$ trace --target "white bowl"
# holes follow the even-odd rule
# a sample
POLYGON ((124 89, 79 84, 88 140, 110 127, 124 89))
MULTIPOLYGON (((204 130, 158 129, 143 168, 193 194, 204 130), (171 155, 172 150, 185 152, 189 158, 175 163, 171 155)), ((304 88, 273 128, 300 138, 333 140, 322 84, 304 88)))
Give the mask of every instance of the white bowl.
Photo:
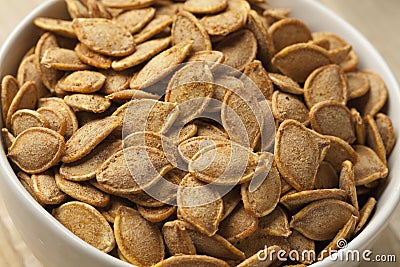
MULTIPOLYGON (((46 266, 68 267, 73 266, 97 267, 114 266, 126 267, 132 266, 97 250, 75 236, 66 229, 36 202, 22 186, 18 180, 7 159, 3 148, 0 152, 0 192, 15 225, 28 246, 39 260, 46 266)), ((368 41, 355 29, 331 11, 315 1, 311 0, 269 0, 271 6, 292 8, 293 16, 302 20, 314 31, 328 31, 338 34, 351 44, 359 56, 360 62, 360 68, 368 68, 379 74, 385 81, 389 91, 388 112, 392 119, 396 133, 400 133, 400 91, 396 80, 384 60, 368 41)), ((39 16, 46 16, 64 18, 68 17, 64 0, 46 1, 23 20, 7 39, 0 52, 0 77, 9 74, 15 74, 19 63, 25 52, 34 45, 38 38, 40 32, 32 23, 33 19, 39 16)), ((384 228, 399 201, 400 195, 400 165, 394 162, 400 158, 400 147, 396 145, 388 162, 390 172, 388 182, 380 195, 374 215, 369 223, 361 233, 348 244, 348 249, 362 251, 371 247, 375 239, 384 228)), ((322 262, 317 263, 313 266, 355 266, 357 262, 334 261, 328 258, 322 262)))

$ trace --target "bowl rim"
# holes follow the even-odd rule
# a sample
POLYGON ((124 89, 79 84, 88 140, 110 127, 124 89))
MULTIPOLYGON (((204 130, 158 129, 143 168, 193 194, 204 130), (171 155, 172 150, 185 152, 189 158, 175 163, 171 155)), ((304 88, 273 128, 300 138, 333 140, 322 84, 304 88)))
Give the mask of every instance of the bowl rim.
MULTIPOLYGON (((55 229, 58 234, 58 238, 64 239, 69 245, 76 246, 97 257, 104 261, 104 263, 115 266, 133 266, 98 250, 85 242, 73 234, 59 222, 37 202, 34 199, 25 189, 19 181, 6 156, 3 144, 0 155, 0 174, 4 183, 6 183, 8 188, 13 188, 15 196, 22 202, 29 203, 30 209, 34 209, 35 214, 39 221, 48 227, 55 229), (3 179, 7 177, 12 179, 3 179)), ((400 101, 400 91, 397 80, 383 58, 367 39, 357 30, 350 24, 333 11, 321 3, 314 0, 297 0, 298 2, 310 5, 333 18, 338 23, 353 35, 355 39, 359 39, 367 49, 373 53, 372 56, 381 62, 380 67, 385 73, 387 78, 385 81, 392 89, 388 90, 390 96, 400 101)), ((347 248, 340 251, 341 254, 347 250, 361 248, 365 242, 376 237, 381 229, 389 220, 400 200, 400 183, 393 185, 395 186, 389 190, 393 193, 389 197, 389 203, 385 203, 380 209, 375 211, 373 218, 373 224, 370 223, 349 243, 347 248)), ((42 13, 64 0, 54 0, 43 2, 32 11, 21 21, 4 42, 0 50, 0 63, 4 61, 5 53, 11 49, 14 44, 14 40, 20 33, 26 27, 37 17, 42 13)), ((330 257, 320 262, 316 262, 311 266, 327 266, 336 262, 330 257)), ((283 1, 270 0, 271 6, 279 5, 284 6, 283 1)), ((396 178, 389 175, 392 183, 396 178)), ((2 71, 4 66, 0 66, 2 71)))

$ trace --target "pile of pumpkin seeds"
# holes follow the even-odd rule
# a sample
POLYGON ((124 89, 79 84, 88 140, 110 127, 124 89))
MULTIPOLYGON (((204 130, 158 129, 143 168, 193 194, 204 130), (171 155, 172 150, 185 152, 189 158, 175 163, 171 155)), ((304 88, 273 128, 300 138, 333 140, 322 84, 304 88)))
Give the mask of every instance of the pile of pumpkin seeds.
POLYGON ((265 0, 189 0, 185 1, 155 0, 65 0, 71 20, 39 17, 33 23, 44 31, 35 45, 25 54, 16 73, 2 77, 1 96, 3 122, 2 137, 11 164, 25 189, 62 224, 76 235, 99 250, 138 266, 249 266, 308 265, 329 256, 324 251, 338 249, 338 240, 351 240, 364 228, 373 213, 377 188, 385 184, 388 171, 386 163, 395 143, 395 135, 391 120, 383 111, 388 95, 384 81, 372 71, 359 69, 356 51, 341 37, 329 32, 314 32, 303 22, 290 16, 291 10, 270 8, 265 0), (283 263, 276 256, 260 262, 257 253, 266 247, 271 251, 314 251, 318 258, 299 257, 283 263), (247 160, 242 173, 229 163, 233 152, 247 160), (173 139, 165 136, 174 122, 183 123, 173 139), (261 93, 253 96, 244 77, 251 80, 261 93), (222 64, 238 71, 216 76, 222 64), (273 144, 260 142, 263 133, 273 135, 273 144), (218 115, 221 123, 202 118, 205 113, 218 115), (208 184, 231 188, 226 195, 208 184), (253 189, 251 184, 261 173, 263 178, 253 189), (228 166, 235 175, 223 176, 228 166), (243 124, 238 132, 234 116, 243 124), (269 128, 268 119, 273 121, 273 134, 269 128), (190 205, 204 199, 209 200, 200 205, 190 205), (198 98, 191 106, 184 103, 198 98), (243 142, 241 133, 245 133, 247 142, 243 142), (148 193, 156 188, 157 196, 148 193))

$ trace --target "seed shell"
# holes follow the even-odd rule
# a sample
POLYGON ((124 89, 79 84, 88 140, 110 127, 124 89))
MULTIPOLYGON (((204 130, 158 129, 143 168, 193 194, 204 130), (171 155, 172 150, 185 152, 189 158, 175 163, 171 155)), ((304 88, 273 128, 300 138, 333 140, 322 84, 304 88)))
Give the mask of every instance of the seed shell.
POLYGON ((67 200, 67 195, 58 188, 56 184, 54 172, 52 170, 48 170, 39 174, 35 174, 31 176, 32 188, 35 195, 40 203, 47 204, 59 204, 67 200))
POLYGON ((391 153, 394 147, 396 141, 396 137, 392 121, 391 120, 388 116, 382 113, 378 113, 375 120, 377 128, 384 144, 387 157, 391 153))
POLYGON ((17 136, 21 133, 27 129, 34 127, 43 127, 47 128, 48 127, 48 123, 46 119, 39 113, 35 111, 27 109, 21 109, 23 110, 19 110, 14 113, 11 119, 11 129, 14 135, 17 136))
POLYGON ((129 10, 121 14, 114 18, 114 21, 118 24, 124 27, 132 34, 133 34, 139 31, 147 24, 153 19, 156 11, 156 9, 152 7, 147 7, 149 8, 137 9, 129 10))
POLYGON ((65 103, 71 107, 74 111, 85 111, 95 113, 102 113, 106 111, 111 105, 111 101, 103 96, 102 95, 94 94, 75 94, 71 95, 68 95, 64 97, 64 99, 65 103))
POLYGON ((274 236, 286 237, 290 236, 292 232, 289 227, 288 217, 283 209, 279 206, 277 206, 272 212, 265 216, 259 218, 259 224, 258 222, 259 231, 263 233, 264 234, 274 236))
POLYGON ((91 66, 103 69, 107 69, 111 67, 112 61, 110 57, 97 53, 89 49, 86 45, 82 43, 78 43, 75 47, 75 52, 81 61, 91 66))
POLYGON ((188 267, 197 266, 218 267, 227 267, 230 265, 229 264, 222 260, 208 256, 204 255, 176 255, 178 256, 173 256, 154 265, 154 267, 188 267))

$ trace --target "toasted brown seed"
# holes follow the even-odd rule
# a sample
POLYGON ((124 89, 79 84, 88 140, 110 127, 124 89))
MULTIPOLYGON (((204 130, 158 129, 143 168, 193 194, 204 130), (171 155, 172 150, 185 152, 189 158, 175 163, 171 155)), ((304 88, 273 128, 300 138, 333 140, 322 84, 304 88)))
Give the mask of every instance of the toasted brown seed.
POLYGON ((115 194, 136 194, 152 186, 160 180, 162 176, 172 169, 173 167, 168 161, 163 152, 157 149, 143 146, 138 146, 134 147, 128 147, 116 153, 105 161, 101 167, 97 172, 96 177, 98 183, 109 191, 115 194), (131 170, 135 170, 135 173, 131 173, 131 170))
POLYGON ((337 188, 339 184, 339 178, 335 170, 330 163, 324 161, 322 162, 321 162, 316 176, 315 185, 315 189, 324 189, 337 188))
POLYGON ((346 104, 347 98, 347 87, 346 80, 344 74, 342 70, 339 66, 335 65, 327 65, 316 69, 308 76, 304 86, 304 95, 306 104, 310 108, 316 104, 323 101, 329 100, 333 100, 341 103, 346 104))
POLYGON ((327 152, 325 157, 325 161, 329 162, 332 166, 338 173, 340 172, 342 168, 342 164, 345 160, 349 160, 350 161, 354 164, 358 161, 358 158, 356 153, 352 147, 346 142, 340 138, 333 136, 326 136, 326 137, 330 142, 330 146, 327 152))
POLYGON ((238 205, 227 218, 223 220, 220 224, 218 233, 225 238, 230 242, 235 242, 244 238, 245 238, 255 232, 258 226, 258 221, 257 217, 254 217, 248 214, 242 205, 238 205))
POLYGON ((82 183, 70 181, 62 178, 60 174, 56 173, 55 178, 56 183, 58 188, 67 194, 75 199, 80 201, 91 205, 97 207, 105 207, 109 204, 110 200, 110 196, 107 194, 97 189, 89 183, 85 182, 80 182, 82 183))
POLYGON ((287 237, 292 233, 289 227, 288 217, 281 207, 277 206, 272 212, 267 215, 263 217, 259 218, 259 224, 258 222, 259 231, 260 231, 264 234, 268 235, 277 236, 287 237))
POLYGON ((19 171, 17 174, 17 176, 22 185, 25 189, 33 198, 36 201, 42 206, 46 205, 45 204, 40 202, 33 189, 33 184, 31 176, 25 173, 26 172, 19 171))
POLYGON ((115 240, 112 229, 109 224, 101 214, 101 213, 91 206, 81 202, 75 201, 71 201, 55 209, 53 209, 52 214, 57 220, 78 237, 98 249, 106 253, 110 252, 115 246, 115 240))
MULTIPOLYGON (((160 207, 165 205, 166 204, 152 197, 146 193, 144 192, 142 192, 137 194, 121 195, 121 196, 136 204, 143 206, 150 207, 160 207)), ((97 183, 98 186, 104 189, 101 190, 105 191, 108 190, 110 194, 111 193, 116 192, 106 189, 100 184, 96 182, 92 183, 94 185, 97 183)))
POLYGON ((275 73, 269 73, 269 77, 272 81, 281 91, 292 94, 301 95, 305 92, 304 91, 297 82, 296 82, 289 77, 287 76, 275 73))
POLYGON ((266 8, 268 9, 264 9, 263 14, 264 17, 266 17, 266 21, 268 22, 268 25, 271 25, 280 20, 283 19, 287 18, 291 13, 292 12, 291 9, 277 8, 266 8))
POLYGON ((50 48, 45 51, 41 60, 41 64, 45 65, 45 67, 50 68, 67 71, 84 70, 89 68, 89 66, 85 64, 81 61, 77 55, 73 50, 63 48, 59 48, 53 47, 55 48, 50 48))
POLYGON ((122 149, 122 142, 119 140, 106 140, 101 143, 89 154, 83 158, 79 160, 69 164, 63 163, 60 169, 60 175, 65 179, 73 181, 84 181, 89 180, 95 178, 97 169, 101 167, 102 163, 115 153, 122 149))
POLYGON ((373 211, 376 204, 376 199, 372 197, 370 197, 364 205, 360 211, 360 215, 359 220, 354 232, 354 235, 358 234, 361 229, 365 226, 373 211))
POLYGON ((66 37, 75 38, 76 36, 74 31, 72 27, 72 22, 70 21, 58 19, 49 18, 45 17, 39 17, 34 20, 34 24, 38 27, 46 31, 50 31, 59 35, 65 36, 66 37))
POLYGON ((248 30, 244 29, 233 33, 224 38, 224 39, 215 46, 215 50, 221 51, 224 54, 225 58, 224 64, 231 67, 238 69, 239 71, 243 71, 246 65, 251 62, 256 58, 257 50, 257 41, 253 33, 248 30), (238 53, 239 50, 242 53, 238 53))
POLYGON ((212 35, 227 35, 237 30, 245 25, 250 9, 248 2, 240 0, 236 0, 232 1, 228 1, 228 5, 225 11, 215 15, 211 15, 205 16, 200 20, 209 34, 212 35))
POLYGON ((1 87, 1 99, 2 113, 3 121, 6 121, 6 116, 7 118, 8 111, 13 100, 17 94, 19 89, 18 81, 11 75, 7 75, 3 77, 1 87))
POLYGON ((171 37, 166 37, 164 38, 151 40, 140 44, 136 47, 136 51, 132 54, 127 57, 117 60, 112 63, 112 68, 115 70, 120 71, 140 64, 150 59, 168 47, 171 41, 171 37))
POLYGON ((376 123, 374 119, 371 115, 366 115, 365 118, 367 133, 366 138, 366 142, 369 147, 372 148, 384 164, 386 164, 386 152, 384 143, 380 134, 376 123))
POLYGON ((90 17, 95 18, 104 18, 111 19, 112 17, 110 13, 106 8, 101 1, 93 0, 87 0, 86 4, 88 8, 88 10, 90 17))
POLYGON ((131 79, 130 85, 131 89, 142 89, 155 83, 161 79, 166 76, 176 68, 186 57, 189 53, 192 46, 192 42, 184 42, 174 46, 167 50, 152 58, 139 72, 136 76, 131 79))
POLYGON ((134 39, 136 44, 140 44, 148 40, 152 37, 161 32, 170 25, 171 25, 173 21, 170 16, 166 15, 156 15, 140 32, 133 36, 134 39))
POLYGON ((346 202, 334 199, 325 199, 313 202, 294 215, 290 223, 290 226, 301 233, 307 238, 318 241, 322 241, 332 239, 335 235, 347 222, 355 211, 355 208, 346 202))
POLYGON ((328 101, 319 102, 311 108, 309 116, 311 124, 312 129, 321 134, 325 135, 329 135, 338 137, 349 143, 353 143, 356 139, 353 117, 350 110, 346 106, 339 102, 333 101, 328 100, 328 101))
POLYGON ((247 64, 244 69, 244 75, 245 75, 252 80, 261 92, 264 97, 264 99, 258 99, 261 101, 265 99, 271 100, 273 92, 274 89, 273 84, 262 64, 260 60, 255 60, 252 62, 247 64))
MULTIPOLYGON (((349 63, 347 59, 349 56, 350 58, 350 52, 353 52, 352 47, 352 46, 348 44, 344 46, 330 51, 329 52, 333 62, 340 65, 344 62, 346 62, 343 64, 347 64, 349 63)), ((345 72, 351 70, 351 68, 346 68, 345 72)), ((341 67, 344 69, 342 66, 341 67)))
POLYGON ((127 56, 135 51, 135 43, 132 36, 124 27, 114 23, 110 20, 99 18, 78 18, 73 20, 72 25, 79 41, 86 45, 92 50, 98 53, 109 56, 127 56))
POLYGON ((352 107, 351 112, 353 116, 353 119, 355 127, 355 131, 357 140, 357 143, 361 145, 364 145, 366 141, 366 129, 364 121, 357 109, 353 108, 352 107))
POLYGON ((282 122, 287 119, 291 119, 296 120, 300 122, 305 125, 309 125, 309 111, 302 99, 297 96, 280 92, 276 90, 272 96, 272 111, 275 118, 280 122, 282 122))
POLYGON ((352 215, 348 221, 332 240, 319 255, 318 258, 322 259, 329 256, 329 254, 324 252, 328 252, 336 250, 342 248, 340 247, 339 247, 341 239, 342 240, 349 240, 351 236, 354 232, 358 219, 359 218, 353 215, 352 215))
POLYGON ((209 187, 205 187, 205 184, 196 179, 196 178, 189 173, 182 181, 178 190, 177 200, 179 212, 182 219, 189 222, 200 232, 209 236, 213 236, 217 232, 219 224, 222 218, 223 210, 223 202, 217 191, 209 187))
POLYGON ((111 101, 103 96, 102 95, 94 94, 75 94, 71 95, 68 95, 64 97, 64 99, 65 103, 71 107, 74 111, 85 111, 95 113, 102 113, 106 111, 111 105, 111 101))
POLYGON ((95 52, 90 50, 86 45, 82 43, 78 43, 75 48, 75 52, 81 61, 89 65, 99 68, 106 69, 110 68, 112 63, 112 59, 104 55, 95 52))
POLYGON ((133 203, 123 198, 118 197, 113 195, 110 196, 110 201, 109 205, 105 208, 101 210, 102 215, 105 217, 108 222, 113 224, 117 215, 118 211, 121 206, 126 206, 130 207, 134 205, 133 203))
POLYGON ((78 0, 68 0, 64 1, 66 2, 69 15, 73 18, 86 17, 90 17, 89 11, 87 7, 82 1, 78 0))
POLYGON ((93 71, 89 71, 77 71, 70 74, 61 79, 57 84, 57 87, 64 91, 70 92, 85 93, 92 93, 98 91, 104 85, 106 78, 105 76, 98 72, 93 71))
POLYGON ((249 187, 251 183, 242 184, 241 189, 241 194, 245 209, 250 214, 257 217, 262 217, 267 215, 273 211, 278 203, 281 192, 281 182, 279 173, 276 167, 273 166, 264 180, 258 188, 254 191, 250 191, 249 187), (264 193, 268 190, 268 194, 264 193))
POLYGON ((130 10, 123 13, 114 18, 114 21, 120 25, 126 28, 131 34, 135 33, 139 31, 148 23, 152 20, 155 14, 156 9, 152 7, 148 7, 148 8, 130 10))
MULTIPOLYGON (((218 64, 222 64, 225 60, 225 57, 223 53, 219 51, 212 50, 210 51, 200 51, 196 52, 189 57, 188 56, 187 62, 207 62, 216 63, 215 66, 218 66, 218 64)), ((213 66, 210 66, 211 69, 213 69, 213 66)))
POLYGON ((197 127, 197 136, 215 137, 219 137, 223 139, 229 139, 229 137, 223 128, 218 127, 210 123, 198 120, 199 121, 195 121, 195 123, 197 127))
POLYGON ((314 188, 315 178, 320 163, 324 158, 330 145, 329 140, 315 132, 308 129, 303 125, 301 123, 294 120, 285 120, 280 126, 276 135, 275 150, 275 159, 280 173, 286 181, 299 191, 312 189, 314 188))
POLYGON ((202 267, 200 266, 215 267, 227 267, 230 265, 229 264, 222 260, 205 255, 177 255, 171 257, 156 264, 154 267, 188 267, 197 266, 202 267))
POLYGON ((308 190, 287 194, 280 199, 280 203, 284 205, 286 208, 292 212, 296 212, 308 204, 318 200, 327 199, 335 199, 345 201, 347 197, 345 190, 339 189, 319 189, 317 190, 308 190))
POLYGON ((290 245, 291 249, 298 252, 296 256, 296 254, 294 254, 295 260, 305 264, 311 264, 314 260, 311 254, 307 254, 307 252, 311 253, 314 252, 315 254, 315 242, 312 240, 304 236, 299 232, 295 230, 294 230, 290 236, 288 237, 288 241, 290 245))
POLYGON ((171 206, 167 205, 160 207, 146 207, 138 205, 137 206, 138 210, 141 215, 147 220, 154 223, 159 222, 160 222, 167 219, 168 218, 176 212, 176 206, 171 206))
POLYGON ((189 139, 179 144, 179 152, 183 160, 189 163, 192 159, 194 155, 200 151, 202 149, 208 146, 213 145, 224 143, 228 142, 220 137, 214 136, 198 136, 189 139))
POLYGON ((298 43, 305 43, 312 40, 311 32, 307 25, 301 21, 295 18, 285 18, 275 23, 269 27, 268 31, 272 39, 276 52, 277 52, 288 46, 298 43))
POLYGON ((379 179, 386 177, 388 173, 388 169, 386 166, 372 149, 368 147, 360 145, 354 146, 357 158, 357 162, 354 164, 354 168, 355 182, 357 186, 364 185, 379 179))
POLYGON ((132 77, 132 70, 114 71, 116 70, 109 69, 107 70, 101 70, 100 73, 104 75, 106 78, 105 82, 103 86, 100 90, 99 92, 105 94, 110 94, 128 89, 129 88, 129 84, 132 77))
POLYGON ((41 98, 46 96, 50 93, 49 91, 44 85, 42 81, 38 71, 36 68, 36 58, 35 53, 23 58, 18 68, 17 79, 19 84, 22 85, 26 82, 29 81, 33 81, 35 82, 38 89, 38 97, 41 98))
POLYGON ((197 14, 214 14, 222 11, 226 9, 228 2, 227 0, 207 0, 203 1, 189 0, 190 1, 186 1, 183 7, 186 10, 192 13, 197 14))
POLYGON ((164 237, 165 243, 171 255, 176 255, 183 254, 192 255, 196 254, 196 249, 185 227, 185 224, 178 220, 166 222, 162 228, 162 232, 164 237))
POLYGON ((330 64, 331 62, 328 52, 324 49, 318 46, 306 43, 299 43, 286 47, 276 54, 272 60, 272 64, 280 70, 284 75, 288 76, 297 82, 305 82, 308 76, 316 69, 322 66, 330 64))
POLYGON ((48 170, 39 174, 35 174, 31 176, 32 186, 33 191, 39 202, 45 204, 59 204, 67 200, 67 195, 58 188, 56 184, 54 173, 52 170, 48 170))
POLYGON ((14 135, 17 136, 21 133, 27 129, 34 127, 48 127, 48 123, 46 119, 40 114, 38 112, 27 109, 21 109, 23 110, 19 110, 14 113, 11 119, 11 129, 14 135))
POLYGON ((223 211, 223 215, 221 221, 222 221, 227 218, 229 214, 233 211, 240 201, 241 200, 240 191, 240 186, 237 186, 232 189, 226 194, 222 197, 224 207, 223 211))
POLYGON ((123 101, 127 101, 133 99, 151 99, 156 100, 160 98, 160 96, 150 93, 140 90, 134 90, 128 89, 126 90, 118 91, 106 96, 106 98, 107 98, 115 102, 123 101))
MULTIPOLYGON (((68 139, 77 131, 78 127, 78 121, 75 114, 72 110, 62 99, 56 97, 52 97, 50 98, 41 98, 39 101, 39 109, 42 108, 47 108, 57 112, 57 113, 61 115, 66 122, 65 138, 68 139)), ((55 124, 57 128, 53 129, 54 130, 58 129, 57 132, 62 133, 62 122, 56 122, 58 123, 53 123, 55 124)), ((52 120, 48 120, 50 124, 52 120)))
MULTIPOLYGON (((217 77, 215 77, 214 84, 214 92, 213 99, 218 100, 216 101, 212 101, 207 108, 208 113, 209 112, 221 112, 221 110, 226 93, 230 91, 237 92, 244 92, 244 85, 243 81, 235 77, 226 75, 217 75, 217 77)), ((257 94, 258 96, 261 94, 257 94)))
POLYGON ((102 3, 107 7, 113 8, 130 9, 135 9, 144 7, 149 6, 156 2, 156 0, 103 0, 102 3))
POLYGON ((278 246, 273 245, 275 246, 270 246, 267 248, 266 255, 267 255, 266 259, 261 261, 259 253, 257 253, 252 256, 248 258, 244 261, 240 263, 237 267, 266 267, 271 266, 276 263, 278 263, 277 258, 277 254, 276 252, 281 250, 282 249, 278 246))
POLYGON ((62 72, 58 70, 46 67, 46 66, 40 63, 44 54, 49 48, 57 48, 58 46, 57 40, 55 36, 51 33, 48 32, 43 34, 39 40, 36 45, 35 52, 35 63, 36 69, 43 83, 50 91, 54 91, 57 82, 62 75, 62 72))
POLYGON ((10 148, 12 144, 15 140, 15 136, 9 132, 7 128, 2 128, 1 132, 2 134, 3 145, 4 145, 7 152, 9 148, 10 148))
POLYGON ((369 89, 370 89, 369 80, 366 74, 362 72, 349 72, 345 74, 347 81, 347 83, 348 99, 352 99, 360 97, 368 93, 369 89))
POLYGON ((140 215, 138 211, 128 207, 120 207, 114 223, 114 233, 118 246, 125 258, 134 264, 138 264, 144 266, 150 266, 164 259, 165 251, 163 238, 157 226, 149 222, 140 215))
POLYGON ((64 139, 61 135, 54 131, 46 128, 38 127, 34 127, 26 130, 19 135, 17 137, 9 149, 8 157, 22 170, 31 174, 41 173, 58 163, 65 148, 65 144, 64 139))
POLYGON ((9 106, 8 111, 6 117, 6 124, 7 128, 11 128, 11 123, 12 115, 17 111, 23 109, 33 109, 36 107, 38 99, 37 96, 37 88, 35 82, 29 81, 24 84, 18 91, 9 106))
POLYGON ((392 122, 390 118, 386 115, 382 113, 378 113, 376 116, 376 125, 385 147, 386 154, 388 157, 392 151, 394 147, 394 145, 396 141, 396 137, 392 122))

